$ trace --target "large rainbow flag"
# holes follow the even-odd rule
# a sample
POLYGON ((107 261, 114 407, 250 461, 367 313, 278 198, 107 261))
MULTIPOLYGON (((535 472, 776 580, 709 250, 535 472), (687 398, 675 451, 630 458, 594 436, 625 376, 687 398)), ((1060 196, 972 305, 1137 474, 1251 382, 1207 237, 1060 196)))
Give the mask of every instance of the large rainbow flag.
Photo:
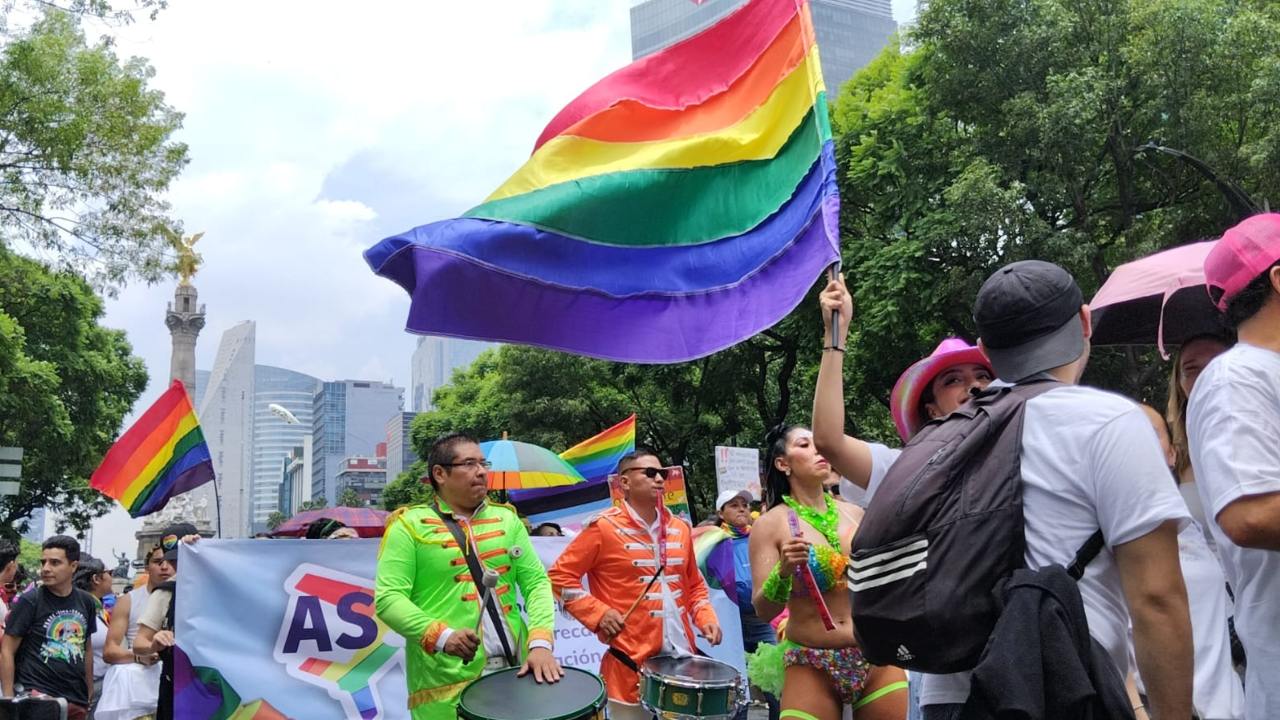
POLYGON ((158 511, 174 496, 186 492, 214 479, 214 472, 209 451, 193 407, 181 381, 175 379, 170 387, 111 447, 90 479, 90 486, 118 501, 135 518, 158 511))
POLYGON ((801 301, 821 271, 839 259, 835 163, 824 88, 808 4, 802 0, 753 0, 700 33, 606 76, 561 110, 541 134, 528 161, 481 204, 459 218, 432 223, 386 239, 364 253, 373 271, 400 284, 412 296, 407 327, 412 332, 523 343, 614 360, 661 363, 692 359, 731 346, 778 322, 801 301))

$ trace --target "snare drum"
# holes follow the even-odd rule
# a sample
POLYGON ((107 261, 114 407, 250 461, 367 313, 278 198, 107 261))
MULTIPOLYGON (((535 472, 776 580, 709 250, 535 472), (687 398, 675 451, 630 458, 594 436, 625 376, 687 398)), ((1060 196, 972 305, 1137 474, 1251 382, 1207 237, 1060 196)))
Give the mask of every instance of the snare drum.
POLYGON ((564 667, 564 678, 555 683, 537 683, 531 672, 522 677, 517 677, 518 668, 506 669, 480 678, 472 682, 462 691, 457 707, 457 717, 466 720, 604 720, 607 699, 603 682, 595 674, 571 667, 564 667))
POLYGON ((746 685, 741 675, 730 665, 704 657, 655 657, 645 662, 640 671, 640 699, 642 707, 662 718, 680 720, 684 718, 732 718, 748 700, 746 685))

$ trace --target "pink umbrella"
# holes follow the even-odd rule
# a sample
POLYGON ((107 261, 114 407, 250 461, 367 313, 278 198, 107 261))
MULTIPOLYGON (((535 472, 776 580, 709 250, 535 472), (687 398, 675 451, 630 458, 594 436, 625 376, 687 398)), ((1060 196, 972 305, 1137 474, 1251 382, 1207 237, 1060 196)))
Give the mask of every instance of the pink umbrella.
POLYGON ((1090 302, 1094 328, 1092 343, 1096 345, 1156 345, 1164 358, 1169 358, 1164 344, 1179 345, 1185 340, 1200 334, 1223 332, 1225 327, 1221 315, 1213 305, 1206 290, 1203 268, 1204 260, 1217 241, 1213 240, 1179 246, 1132 261, 1116 268, 1090 302))

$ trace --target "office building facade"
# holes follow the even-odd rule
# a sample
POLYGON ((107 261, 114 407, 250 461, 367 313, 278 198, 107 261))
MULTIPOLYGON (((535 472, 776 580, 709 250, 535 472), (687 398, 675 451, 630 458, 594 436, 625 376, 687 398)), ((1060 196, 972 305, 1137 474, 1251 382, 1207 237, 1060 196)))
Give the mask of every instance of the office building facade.
POLYGON ((388 481, 394 481, 399 475, 416 461, 418 457, 412 445, 410 437, 410 428, 412 420, 418 414, 413 412, 401 412, 390 418, 386 426, 386 436, 387 454, 386 471, 388 481))
POLYGON ((265 531, 267 520, 271 513, 281 509, 279 495, 281 465, 295 448, 303 445, 304 439, 312 435, 314 399, 321 383, 317 378, 284 368, 256 364, 253 416, 252 473, 248 524, 252 533, 265 531), (272 410, 272 404, 287 410, 289 415, 283 415, 272 410))
POLYGON ((312 498, 317 499, 323 497, 330 506, 336 505, 338 494, 336 480, 344 459, 353 456, 373 457, 379 444, 384 443, 387 419, 403 411, 403 389, 388 384, 374 381, 343 380, 323 383, 313 399, 313 435, 312 498))
POLYGON ((202 397, 198 415, 211 454, 216 475, 216 481, 191 491, 193 499, 202 495, 217 510, 215 522, 222 538, 241 538, 250 536, 249 510, 252 504, 252 470, 251 466, 253 435, 256 330, 253 321, 246 321, 233 326, 222 335, 212 371, 197 393, 202 397))
POLYGON ((468 367, 486 350, 498 347, 495 343, 482 342, 448 337, 420 336, 411 361, 411 400, 410 409, 415 412, 426 412, 433 408, 433 397, 435 390, 450 381, 455 370, 468 367))

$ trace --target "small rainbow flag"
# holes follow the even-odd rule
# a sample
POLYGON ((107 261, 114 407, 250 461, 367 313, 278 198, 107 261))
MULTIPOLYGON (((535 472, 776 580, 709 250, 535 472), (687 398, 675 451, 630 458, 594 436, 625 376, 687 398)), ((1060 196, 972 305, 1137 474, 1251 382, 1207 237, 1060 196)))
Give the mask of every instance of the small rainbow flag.
POLYGON ((181 381, 175 379, 170 387, 112 446, 90 479, 90 486, 117 500, 135 518, 158 511, 174 496, 186 492, 214 479, 214 472, 209 451, 193 407, 181 381))
POLYGON ((576 445, 561 453, 560 457, 574 467, 582 477, 588 480, 603 478, 616 471, 618 463, 622 456, 635 449, 636 433, 636 414, 631 416, 614 426, 576 445))
POLYGON ((840 259, 836 167, 825 90, 809 8, 806 0, 749 0, 737 10, 693 36, 624 67, 591 86, 549 121, 527 162, 485 200, 462 217, 432 223, 386 239, 364 253, 373 271, 399 284, 411 297, 407 327, 410 332, 520 343, 624 362, 671 363, 702 357, 740 342, 777 323, 801 302, 823 270, 840 259))
POLYGON ((587 482, 568 486, 514 491, 510 492, 510 499, 535 525, 542 522, 554 522, 563 528, 576 529, 584 519, 609 507, 611 503, 607 480, 609 475, 615 472, 623 455, 634 450, 636 434, 636 416, 634 415, 561 453, 560 457, 576 469, 587 482))

